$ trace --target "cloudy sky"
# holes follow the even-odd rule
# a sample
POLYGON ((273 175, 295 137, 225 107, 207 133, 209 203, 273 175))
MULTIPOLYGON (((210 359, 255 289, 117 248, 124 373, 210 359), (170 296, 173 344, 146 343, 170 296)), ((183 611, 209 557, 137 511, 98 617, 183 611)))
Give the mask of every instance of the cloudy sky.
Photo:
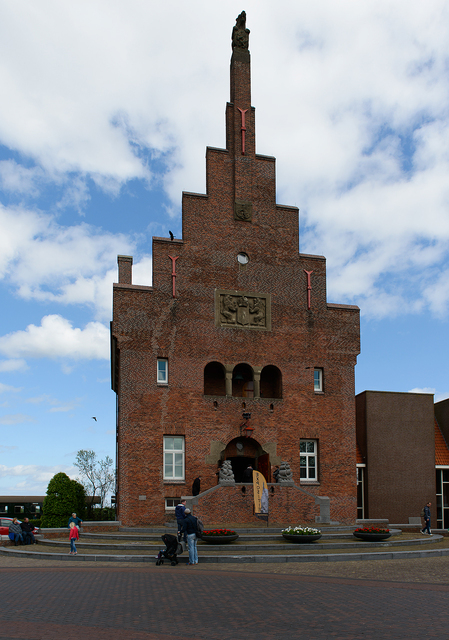
POLYGON ((448 359, 449 273, 449 2, 441 0, 350 0, 310 2, 260 0, 234 1, 76 0, 17 0, 0 5, 0 268, 0 494, 44 494, 49 479, 60 469, 76 477, 73 462, 78 449, 94 449, 100 457, 115 455, 115 400, 109 381, 109 323, 117 254, 134 255, 134 283, 151 285, 151 235, 181 237, 181 191, 205 192, 205 146, 224 147, 224 109, 229 96, 230 35, 238 13, 246 9, 252 59, 252 103, 256 108, 257 152, 277 157, 277 202, 300 207, 300 252, 326 255, 328 268, 328 301, 360 305, 362 316, 362 351, 356 371, 356 390, 429 391, 439 400, 449 397, 448 359))

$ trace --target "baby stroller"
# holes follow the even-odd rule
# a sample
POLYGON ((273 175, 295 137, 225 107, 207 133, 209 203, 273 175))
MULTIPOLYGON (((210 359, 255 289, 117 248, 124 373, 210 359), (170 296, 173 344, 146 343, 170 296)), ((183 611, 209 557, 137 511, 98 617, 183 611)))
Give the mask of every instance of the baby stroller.
POLYGON ((156 566, 160 566, 164 563, 164 559, 170 560, 172 566, 178 565, 177 555, 182 554, 183 550, 182 545, 178 541, 176 536, 169 534, 163 534, 161 537, 163 541, 166 546, 166 548, 160 551, 157 557, 156 566))

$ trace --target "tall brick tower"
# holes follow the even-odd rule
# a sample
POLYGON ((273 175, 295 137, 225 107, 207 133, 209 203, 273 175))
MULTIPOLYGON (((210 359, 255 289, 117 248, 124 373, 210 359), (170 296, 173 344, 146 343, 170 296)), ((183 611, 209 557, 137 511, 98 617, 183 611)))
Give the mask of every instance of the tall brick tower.
POLYGON ((249 36, 244 12, 238 18, 232 34, 231 99, 226 108, 226 149, 206 149, 206 194, 182 193, 182 239, 153 238, 153 287, 132 284, 132 257, 119 256, 119 283, 114 285, 112 333, 112 386, 117 395, 117 502, 119 519, 126 525, 165 522, 178 498, 191 495, 192 480, 201 475, 201 494, 192 501, 196 512, 210 523, 254 521, 251 487, 245 484, 244 470, 250 465, 263 473, 269 483, 270 521, 313 521, 317 513, 313 496, 329 496, 331 518, 345 522, 356 519, 356 487, 354 369, 359 348, 359 308, 327 303, 325 258, 298 253, 299 239, 298 208, 276 204, 275 158, 255 154, 255 110, 251 105, 249 36), (288 462, 294 482, 274 483, 273 467, 288 462), (220 466, 227 459, 231 464, 235 482, 217 484, 220 466))

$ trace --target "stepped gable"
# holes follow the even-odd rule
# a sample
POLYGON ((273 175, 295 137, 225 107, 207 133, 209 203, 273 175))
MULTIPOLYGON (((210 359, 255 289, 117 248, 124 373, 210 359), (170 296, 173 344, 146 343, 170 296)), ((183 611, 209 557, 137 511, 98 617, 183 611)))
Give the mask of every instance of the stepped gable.
MULTIPOLYGON (((358 307, 327 303, 325 257, 299 254, 299 208, 276 203, 275 158, 256 153, 255 110, 251 103, 251 60, 245 14, 241 13, 233 30, 230 72, 230 100, 226 107, 226 148, 206 148, 206 194, 182 193, 182 239, 153 238, 153 286, 132 284, 132 256, 119 256, 119 281, 114 287, 112 334, 112 385, 117 394, 117 501, 119 518, 126 525, 165 523, 171 505, 183 495, 190 496, 193 479, 201 474, 201 492, 216 486, 218 469, 224 460, 231 461, 237 487, 220 487, 211 499, 216 512, 224 511, 240 523, 254 520, 251 490, 242 491, 243 471, 250 464, 271 482, 271 468, 283 460, 289 463, 295 483, 310 492, 307 496, 291 487, 273 486, 269 501, 279 521, 290 521, 296 509, 315 519, 314 495, 330 496, 332 519, 346 521, 356 518, 354 368, 360 348, 358 307)), ((201 494, 196 509, 201 510, 201 494)))

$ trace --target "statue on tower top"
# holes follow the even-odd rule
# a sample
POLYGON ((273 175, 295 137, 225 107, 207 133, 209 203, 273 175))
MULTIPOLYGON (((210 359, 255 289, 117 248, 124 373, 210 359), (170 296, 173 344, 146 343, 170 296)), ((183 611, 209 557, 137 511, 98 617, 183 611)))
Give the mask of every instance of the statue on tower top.
POLYGON ((250 30, 246 28, 246 12, 242 11, 236 20, 236 24, 233 28, 232 35, 232 48, 233 50, 237 49, 245 51, 248 51, 249 43, 249 36, 250 30))

